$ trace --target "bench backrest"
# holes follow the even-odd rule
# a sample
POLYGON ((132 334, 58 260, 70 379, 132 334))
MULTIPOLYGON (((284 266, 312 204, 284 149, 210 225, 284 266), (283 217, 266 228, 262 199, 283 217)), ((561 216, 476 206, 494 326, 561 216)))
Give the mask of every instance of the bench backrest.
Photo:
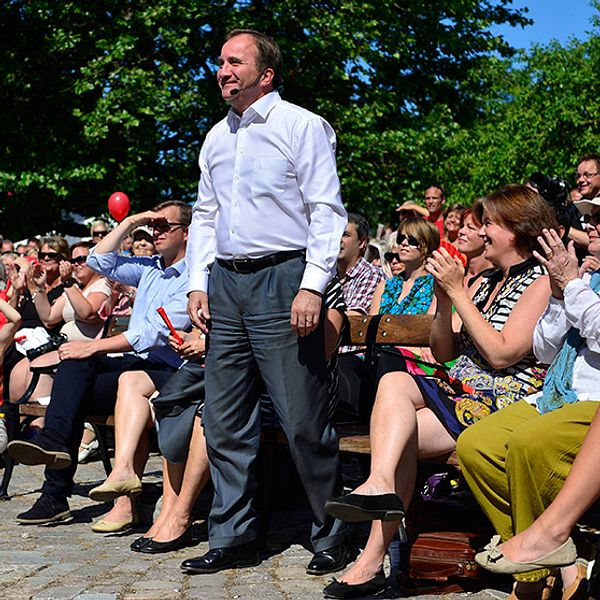
POLYGON ((408 346, 429 346, 429 337, 433 315, 362 315, 360 316, 349 316, 349 326, 345 329, 342 340, 342 344, 355 345, 366 345, 371 339, 374 344, 390 344, 408 346), (377 330, 373 331, 376 326, 377 330))

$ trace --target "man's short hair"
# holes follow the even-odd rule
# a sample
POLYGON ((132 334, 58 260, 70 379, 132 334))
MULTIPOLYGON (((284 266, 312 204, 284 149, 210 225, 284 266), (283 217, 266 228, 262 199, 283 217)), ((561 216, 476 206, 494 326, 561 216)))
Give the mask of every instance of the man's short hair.
POLYGON ((164 209, 171 206, 175 206, 179 208, 180 215, 179 218, 179 222, 186 227, 190 226, 192 219, 192 207, 188 204, 181 201, 171 200, 162 202, 154 206, 151 210, 154 212, 164 209))
POLYGON ((362 215, 358 213, 348 213, 348 223, 355 224, 359 240, 362 241, 368 238, 370 233, 370 228, 368 220, 362 215))
POLYGON ((446 198, 446 192, 444 188, 439 184, 434 182, 426 186, 425 189, 426 190, 430 188, 434 188, 439 190, 441 192, 442 198, 446 198))
POLYGON ((273 86, 276 90, 282 83, 282 70, 283 64, 281 51, 276 41, 271 37, 261 32, 250 29, 234 29, 226 35, 225 41, 229 41, 233 37, 244 34, 253 36, 257 49, 256 66, 262 74, 268 67, 274 71, 273 86))
POLYGON ((596 153, 589 153, 591 154, 586 154, 582 156, 578 159, 577 165, 579 165, 583 162, 588 161, 594 161, 596 165, 596 169, 600 172, 600 155, 596 153))

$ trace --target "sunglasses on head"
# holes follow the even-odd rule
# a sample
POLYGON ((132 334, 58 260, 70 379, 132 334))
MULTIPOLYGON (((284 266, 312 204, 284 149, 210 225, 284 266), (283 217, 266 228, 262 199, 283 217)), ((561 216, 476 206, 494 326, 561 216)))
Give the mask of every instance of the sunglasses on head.
POLYGON ((600 222, 600 213, 597 213, 593 214, 588 214, 584 215, 583 219, 586 224, 589 224, 593 226, 597 226, 600 222))
POLYGON ((399 234, 397 236, 397 244, 400 245, 405 241, 409 244, 407 245, 417 248, 420 246, 419 241, 413 236, 411 235, 399 234))
POLYGON ((399 253, 395 252, 386 252, 384 255, 384 259, 389 263, 390 263, 395 260, 395 261, 400 262, 400 258, 399 253))
POLYGON ((80 256, 73 258, 69 259, 69 262, 73 265, 81 265, 85 264, 87 260, 87 256, 80 256))
POLYGON ((55 261, 59 261, 63 258, 61 254, 57 252, 39 252, 38 255, 38 259, 41 261, 48 259, 49 260, 55 261))

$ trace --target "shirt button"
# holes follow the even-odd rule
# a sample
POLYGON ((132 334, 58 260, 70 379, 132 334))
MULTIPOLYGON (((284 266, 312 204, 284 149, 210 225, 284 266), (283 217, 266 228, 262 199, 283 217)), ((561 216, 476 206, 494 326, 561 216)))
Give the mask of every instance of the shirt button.
POLYGON ((230 230, 231 234, 235 234, 235 229, 233 228, 230 230))
POLYGON ((237 207, 237 202, 235 201, 233 201, 232 204, 233 207, 237 207))

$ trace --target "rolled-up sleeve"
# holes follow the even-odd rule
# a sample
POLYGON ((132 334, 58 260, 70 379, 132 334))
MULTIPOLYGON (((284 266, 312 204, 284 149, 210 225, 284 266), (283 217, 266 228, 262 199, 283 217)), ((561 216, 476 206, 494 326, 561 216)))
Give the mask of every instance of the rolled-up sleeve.
MULTIPOLYGON (((142 353, 166 346, 168 342, 169 330, 155 309, 147 311, 142 328, 130 327, 124 334, 126 338, 136 353, 142 353)), ((188 282, 184 281, 181 286, 162 299, 161 304, 176 330, 187 330, 192 326, 186 310, 187 304, 186 291, 188 282)))
POLYGON ((92 249, 87 258, 87 265, 95 271, 103 275, 108 278, 123 284, 137 287, 146 268, 155 264, 158 259, 157 257, 124 257, 114 252, 106 253, 97 253, 92 249))

